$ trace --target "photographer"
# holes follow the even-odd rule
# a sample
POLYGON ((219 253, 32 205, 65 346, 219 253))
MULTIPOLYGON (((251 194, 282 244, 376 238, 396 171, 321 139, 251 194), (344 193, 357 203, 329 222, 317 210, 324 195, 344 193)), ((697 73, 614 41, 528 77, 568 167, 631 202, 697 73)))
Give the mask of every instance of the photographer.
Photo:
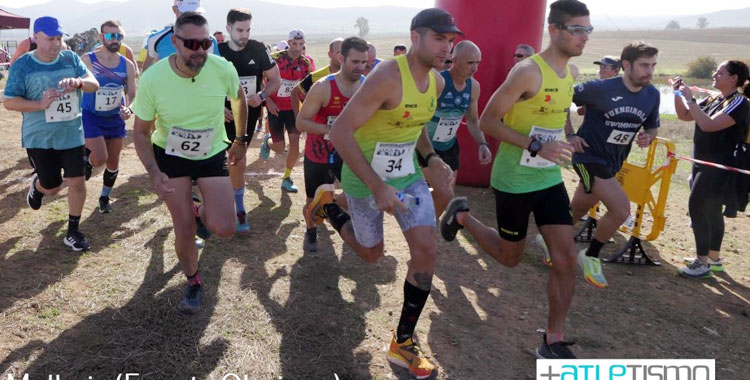
MULTIPOLYGON (((747 98, 750 94, 747 65, 741 61, 731 60, 721 63, 713 75, 713 87, 720 91, 720 95, 709 97, 699 103, 693 98, 691 88, 678 77, 674 79, 676 114, 681 121, 696 121, 694 137, 694 158, 710 162, 732 166, 732 155, 736 145, 742 143, 748 131, 750 104, 747 98)), ((696 243, 697 258, 677 272, 681 275, 694 278, 710 277, 712 271, 723 271, 723 264, 719 254, 724 233, 724 222, 722 214, 722 205, 736 206, 736 190, 731 188, 735 182, 731 181, 733 173, 717 168, 695 164, 693 168, 691 192, 689 200, 689 211, 696 243)))

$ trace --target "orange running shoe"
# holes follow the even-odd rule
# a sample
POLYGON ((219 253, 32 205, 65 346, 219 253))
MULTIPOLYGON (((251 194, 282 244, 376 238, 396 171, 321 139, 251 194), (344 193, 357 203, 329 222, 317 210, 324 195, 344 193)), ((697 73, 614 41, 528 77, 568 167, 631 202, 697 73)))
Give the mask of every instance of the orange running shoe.
POLYGON ((430 377, 436 369, 436 366, 427 359, 411 338, 402 343, 397 343, 395 334, 391 342, 387 358, 389 362, 409 370, 410 374, 419 379, 424 379, 430 377))

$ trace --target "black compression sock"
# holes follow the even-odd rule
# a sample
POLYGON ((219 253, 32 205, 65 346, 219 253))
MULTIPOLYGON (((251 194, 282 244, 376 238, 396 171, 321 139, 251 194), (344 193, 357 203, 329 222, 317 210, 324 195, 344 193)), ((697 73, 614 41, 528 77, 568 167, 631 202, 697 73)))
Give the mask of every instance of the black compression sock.
POLYGON ((430 291, 421 289, 405 281, 404 286, 404 302, 396 334, 396 339, 398 343, 402 343, 412 336, 417 322, 428 297, 429 297, 430 291))
POLYGON ((605 243, 600 242, 596 238, 592 238, 590 245, 586 252, 586 256, 593 257, 599 257, 599 254, 601 250, 605 243))

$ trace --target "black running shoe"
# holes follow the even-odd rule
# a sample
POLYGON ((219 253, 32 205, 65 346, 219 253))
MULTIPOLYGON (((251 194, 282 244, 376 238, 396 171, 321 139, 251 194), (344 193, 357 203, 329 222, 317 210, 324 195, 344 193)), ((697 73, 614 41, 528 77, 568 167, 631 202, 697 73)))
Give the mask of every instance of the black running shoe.
POLYGON ((73 232, 68 232, 64 240, 64 244, 69 247, 74 251, 78 252, 81 251, 87 251, 90 247, 89 241, 86 239, 84 234, 79 231, 75 231, 73 232))
POLYGON ((447 241, 453 241, 458 231, 463 228, 458 222, 456 218, 457 213, 469 211, 466 197, 455 197, 449 203, 440 221, 440 231, 443 238, 447 241))
POLYGON ((100 196, 99 201, 99 212, 102 213, 109 213, 112 211, 112 207, 110 204, 110 200, 108 196, 100 196))
POLYGON ((93 171, 93 167, 89 160, 87 156, 84 157, 85 165, 85 180, 88 181, 92 175, 93 171))
POLYGON ((194 205, 194 212, 196 224, 197 225, 196 234, 199 238, 204 240, 208 239, 211 235, 210 231, 205 226, 202 222, 199 216, 198 209, 198 205, 194 205))
POLYGON ((575 359, 576 357, 574 353, 568 347, 576 343, 568 341, 562 341, 556 342, 550 345, 547 344, 546 334, 543 334, 543 342, 540 348, 535 351, 536 357, 540 359, 575 359))
POLYGON ((40 209, 42 203, 42 199, 44 194, 38 191, 35 186, 38 181, 38 175, 34 173, 27 195, 27 205, 34 210, 40 209))
POLYGON ((314 226, 313 228, 306 230, 303 242, 303 248, 304 252, 317 252, 318 248, 317 241, 317 232, 314 226))
POLYGON ((198 312, 200 308, 201 303, 202 289, 202 285, 198 284, 192 285, 186 285, 184 297, 177 306, 177 309, 183 313, 188 314, 194 314, 198 312))

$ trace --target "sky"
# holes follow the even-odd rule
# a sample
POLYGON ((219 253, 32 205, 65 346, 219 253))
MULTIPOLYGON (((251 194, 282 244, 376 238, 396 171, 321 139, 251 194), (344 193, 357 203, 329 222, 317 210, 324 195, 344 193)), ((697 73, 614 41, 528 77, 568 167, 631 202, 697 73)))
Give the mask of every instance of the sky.
MULTIPOLYGON (((727 9, 734 9, 750 7, 750 3, 746 0, 720 0, 702 1, 680 0, 630 0, 626 1, 604 0, 584 0, 591 12, 610 15, 638 15, 647 10, 649 14, 658 15, 670 14, 677 15, 684 15, 706 13, 727 9)), ((434 0, 358 0, 357 5, 366 6, 389 5, 399 5, 420 8, 430 7, 434 5, 434 0)), ((322 7, 340 7, 351 6, 352 0, 317 0, 313 1, 307 0, 263 0, 288 5, 317 6, 322 7)), ((30 5, 53 2, 49 0, 0 0, 0 6, 11 7, 15 8, 30 5)), ((95 3, 103 0, 80 0, 84 2, 95 3)), ((127 0, 108 0, 115 1, 127 2, 127 0)))

